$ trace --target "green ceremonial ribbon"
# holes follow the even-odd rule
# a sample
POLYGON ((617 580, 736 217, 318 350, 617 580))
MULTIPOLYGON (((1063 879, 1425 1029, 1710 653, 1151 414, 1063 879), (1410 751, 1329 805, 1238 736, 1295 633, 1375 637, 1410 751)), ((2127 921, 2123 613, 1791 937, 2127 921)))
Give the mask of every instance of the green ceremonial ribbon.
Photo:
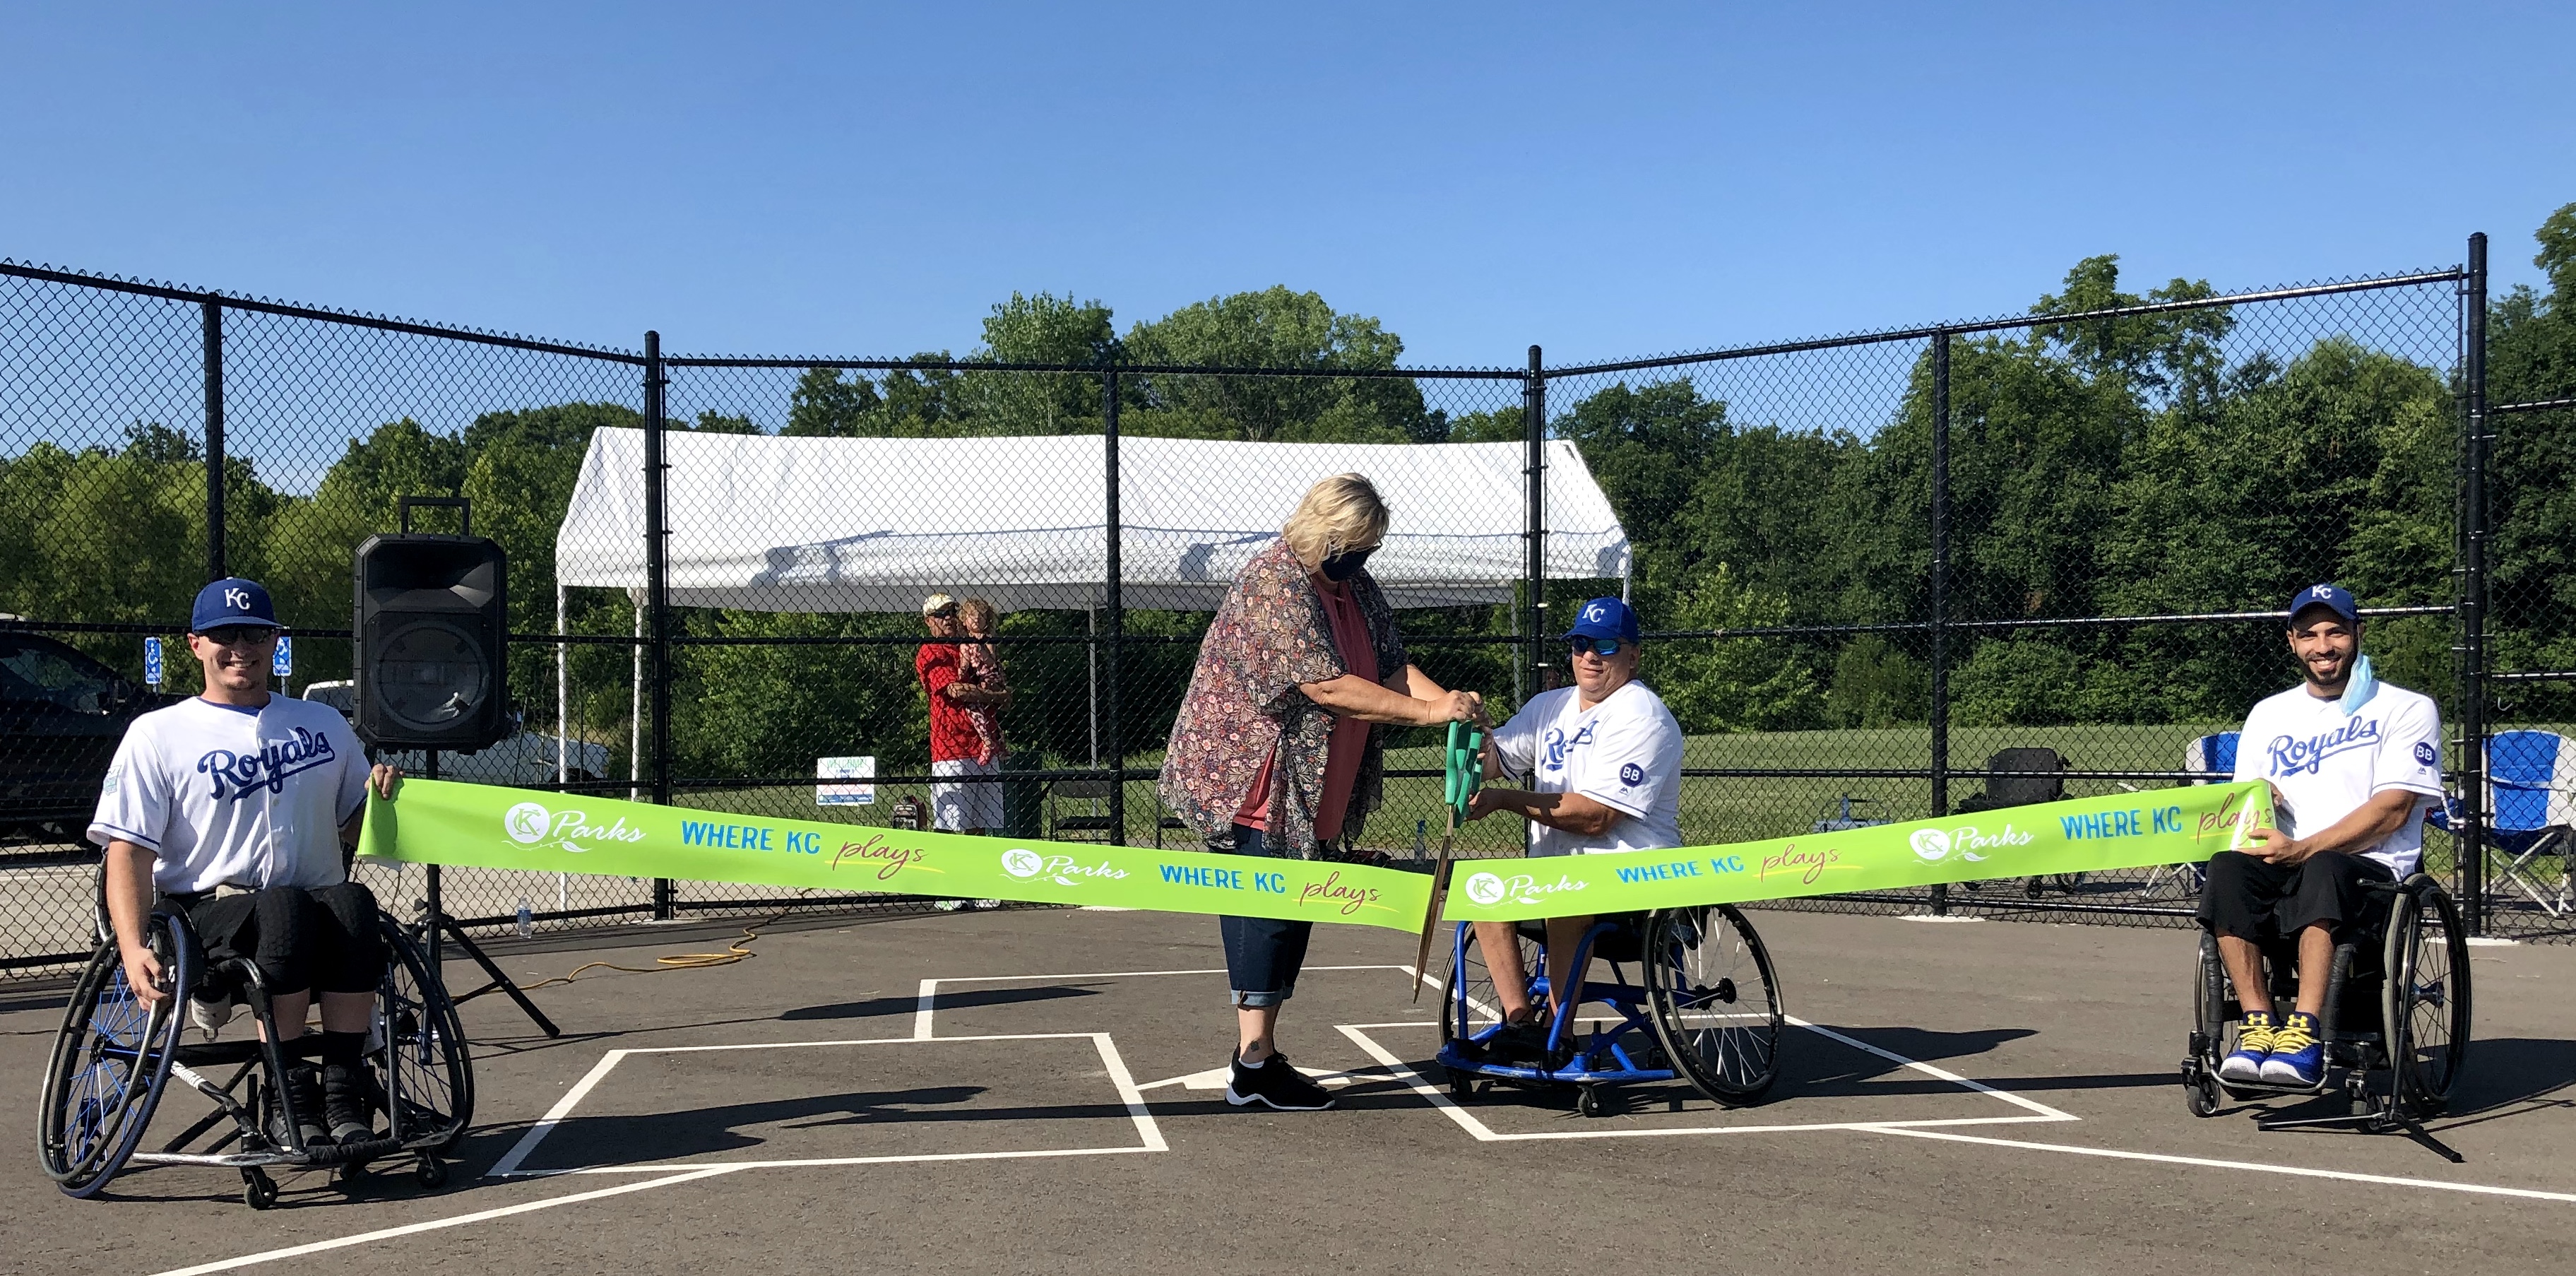
MULTIPOLYGON (((936 833, 723 813, 566 794, 407 778, 393 801, 370 796, 358 854, 379 861, 912 894, 1350 923, 1416 932, 1430 901, 1428 873, 1350 864, 936 833)), ((1443 914, 1451 920, 1509 920, 1908 888, 1978 879, 2097 871, 2191 862, 2243 845, 2244 831, 2272 823, 2267 785, 2250 782, 2120 794, 1758 842, 1605 855, 1462 862, 1443 914)))

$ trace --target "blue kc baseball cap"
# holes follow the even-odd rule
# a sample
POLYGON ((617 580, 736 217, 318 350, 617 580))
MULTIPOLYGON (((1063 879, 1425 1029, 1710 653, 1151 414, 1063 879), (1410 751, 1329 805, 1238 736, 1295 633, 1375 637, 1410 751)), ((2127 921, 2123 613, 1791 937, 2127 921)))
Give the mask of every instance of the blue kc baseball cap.
POLYGON ((222 626, 262 626, 280 629, 268 591, 256 582, 242 578, 226 578, 209 583, 196 595, 189 632, 203 634, 222 626))
POLYGON ((1636 614, 1626 601, 1616 597, 1599 597, 1588 600, 1578 609, 1576 621, 1564 637, 1614 638, 1629 642, 1638 642, 1640 629, 1636 614))
POLYGON ((2357 604, 2351 594, 2341 586, 2330 583, 2319 583, 2303 589, 2291 598, 2286 609, 2294 621, 2301 611, 2314 606, 2324 606, 2348 622, 2357 623, 2359 619, 2357 604))

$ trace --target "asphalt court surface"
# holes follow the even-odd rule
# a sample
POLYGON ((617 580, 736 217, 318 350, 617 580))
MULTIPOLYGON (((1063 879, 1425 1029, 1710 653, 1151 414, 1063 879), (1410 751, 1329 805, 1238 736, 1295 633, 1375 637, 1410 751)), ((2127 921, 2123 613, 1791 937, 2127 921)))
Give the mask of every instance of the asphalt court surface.
MULTIPOLYGON (((2576 1247, 2576 949, 2477 947, 2477 1042, 2457 1112, 2427 1125, 2425 1137, 2257 1130, 2245 1111, 2193 1119, 2177 1085, 2192 941, 2187 932, 1756 912, 1793 1014, 1780 1085, 1758 1106, 1722 1110, 1682 1087, 1637 1088, 1613 1117, 1579 1117, 1570 1095, 1497 1091, 1455 1106, 1437 1082, 1434 988, 1411 1000, 1409 937, 1321 926, 1281 1042, 1341 1100, 1331 1113, 1285 1114, 1229 1109, 1219 1089, 1232 1032, 1213 920, 1144 913, 1012 909, 885 921, 809 920, 763 934, 754 961, 709 970, 594 975, 535 994, 567 1035, 545 1040, 498 997, 465 1008, 477 1052, 478 1124, 445 1188, 427 1192, 398 1174, 347 1192, 315 1174, 288 1179, 277 1210, 250 1212, 228 1172, 174 1167, 121 1176, 104 1201, 65 1200, 35 1170, 29 1112, 20 1155, 0 1162, 0 1271, 418 1271, 425 1262, 603 1272, 961 1270, 1275 1271, 1279 1269, 1557 1271, 1583 1264, 1857 1270, 2205 1271, 2257 1238, 2298 1238, 2301 1259, 2368 1270, 2564 1270, 2576 1247)), ((503 954, 505 968, 531 981, 588 961, 717 948, 713 931, 633 928, 615 943, 561 940, 503 954)), ((0 1059, 31 1109, 60 994, 24 987, 0 993, 0 1059)), ((193 1097, 174 1091, 156 1130, 197 1111, 193 1097)))

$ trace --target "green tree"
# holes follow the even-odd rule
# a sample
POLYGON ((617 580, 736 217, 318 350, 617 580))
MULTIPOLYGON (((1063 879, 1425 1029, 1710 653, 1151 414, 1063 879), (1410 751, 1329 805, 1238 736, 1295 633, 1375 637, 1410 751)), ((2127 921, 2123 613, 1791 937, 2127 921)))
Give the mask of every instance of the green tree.
MULTIPOLYGON (((1136 433, 1267 441, 1402 442, 1429 438, 1435 428, 1418 388, 1408 379, 1381 377, 1249 377, 1191 373, 1157 373, 1133 378, 1136 433)), ((1403 348, 1400 338, 1373 318, 1335 312, 1319 295, 1274 288, 1213 298, 1132 328, 1124 342, 1128 359, 1145 364, 1301 369, 1320 373, 1395 368, 1403 348)))

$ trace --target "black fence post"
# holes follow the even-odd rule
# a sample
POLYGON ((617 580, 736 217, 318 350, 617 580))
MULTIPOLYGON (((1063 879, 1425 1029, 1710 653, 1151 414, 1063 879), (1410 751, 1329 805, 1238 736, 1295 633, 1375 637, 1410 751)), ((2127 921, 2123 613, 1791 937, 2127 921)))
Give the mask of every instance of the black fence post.
POLYGON ((202 358, 205 462, 207 479, 206 504, 207 578, 211 582, 229 576, 226 546, 226 462, 223 365, 223 309, 220 301, 210 296, 202 300, 202 358))
POLYGON ((1544 497, 1546 422, 1546 390, 1541 347, 1535 343, 1528 348, 1528 369, 1524 383, 1524 414, 1526 497, 1526 570, 1528 595, 1527 662, 1529 673, 1528 695, 1533 697, 1547 689, 1545 571, 1544 497))
MULTIPOLYGON (((652 791, 655 804, 671 803, 671 752, 669 730, 670 653, 668 639, 666 466, 664 448, 666 427, 664 393, 666 382, 658 330, 645 333, 644 426, 645 457, 644 466, 648 631, 647 673, 652 759, 652 791)), ((652 883, 652 918, 670 920, 675 912, 673 882, 657 877, 652 883)))
POLYGON ((2482 231, 2469 237, 2466 288, 2465 383, 2462 514, 2464 529, 2458 599, 2461 667, 2460 722, 2463 737, 2458 778, 2463 809, 2457 837, 2464 924, 2470 935, 2483 934, 2487 920, 2486 846, 2490 808, 2487 782, 2486 551, 2491 532, 2486 487, 2488 437, 2487 406, 2487 240, 2482 231))
MULTIPOLYGON (((1947 624, 1950 391, 1950 333, 1944 328, 1932 336, 1932 399, 1929 520, 1930 557, 1928 586, 1929 658, 1928 718, 1930 737, 1930 817, 1937 818, 1948 815, 1949 757, 1949 722, 1947 708, 1948 641, 1947 624)), ((1947 884, 1933 886, 1933 910, 1936 915, 1947 915, 1950 901, 1947 884)))
POLYGON ((1114 831, 1113 844, 1126 845, 1125 763, 1121 701, 1122 653, 1125 618, 1122 591, 1122 539, 1119 401, 1119 375, 1114 364, 1105 368, 1103 377, 1105 520, 1105 608, 1107 612, 1106 675, 1104 682, 1105 750, 1114 778, 1109 790, 1109 818, 1114 831))

